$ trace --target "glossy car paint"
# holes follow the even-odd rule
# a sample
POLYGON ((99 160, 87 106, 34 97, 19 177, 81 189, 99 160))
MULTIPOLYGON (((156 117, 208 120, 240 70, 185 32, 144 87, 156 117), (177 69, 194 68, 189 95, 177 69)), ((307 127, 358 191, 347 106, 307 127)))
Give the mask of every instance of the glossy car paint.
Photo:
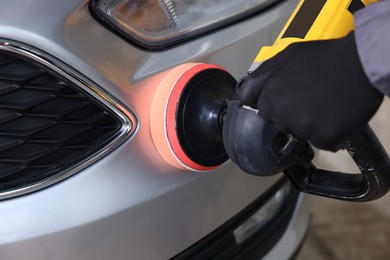
MULTIPOLYGON (((138 121, 136 132, 117 149, 72 177, 38 192, 0 202, 0 259, 167 259, 182 251, 221 225, 259 196, 281 177, 279 176, 263 178, 246 175, 230 162, 211 172, 195 173, 176 170, 165 163, 155 150, 149 132, 148 113, 149 97, 144 87, 164 70, 185 62, 205 62, 217 64, 225 68, 237 78, 243 76, 261 45, 270 44, 277 35, 298 1, 285 1, 254 17, 164 51, 152 52, 138 48, 111 32, 95 20, 90 14, 87 1, 7 0, 2 3, 5 10, 0 17, 0 38, 23 43, 50 56, 50 62, 62 61, 95 84, 109 92, 111 97, 136 114, 138 121)), ((308 219, 307 208, 299 204, 287 231, 277 245, 269 254, 270 259, 281 259, 291 254, 300 242, 307 227, 308 219)))

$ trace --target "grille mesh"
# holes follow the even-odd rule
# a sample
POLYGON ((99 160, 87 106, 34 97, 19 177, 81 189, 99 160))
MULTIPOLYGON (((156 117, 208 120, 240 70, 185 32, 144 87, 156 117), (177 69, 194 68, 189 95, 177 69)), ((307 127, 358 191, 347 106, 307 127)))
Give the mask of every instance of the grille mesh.
POLYGON ((69 168, 80 162, 105 145, 121 128, 121 123, 115 116, 98 105, 95 100, 84 94, 75 86, 39 65, 18 55, 0 52, 0 192, 21 188, 37 183, 69 168))

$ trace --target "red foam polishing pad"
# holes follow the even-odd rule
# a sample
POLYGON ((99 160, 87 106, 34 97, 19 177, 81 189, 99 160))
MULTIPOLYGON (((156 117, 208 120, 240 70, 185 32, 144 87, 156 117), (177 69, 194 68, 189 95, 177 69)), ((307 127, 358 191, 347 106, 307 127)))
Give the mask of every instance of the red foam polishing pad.
MULTIPOLYGON (((199 118, 197 115, 193 116, 194 112, 183 121, 183 105, 179 106, 180 102, 183 104, 183 92, 190 92, 185 95, 185 105, 190 106, 192 93, 198 92, 201 94, 192 94, 198 98, 196 105, 203 102, 214 103, 218 103, 203 97, 203 92, 210 92, 212 87, 208 85, 223 85, 226 80, 224 79, 223 84, 219 84, 219 75, 222 71, 223 76, 227 75, 231 77, 223 68, 213 64, 201 64, 191 63, 178 66, 167 71, 157 87, 152 100, 150 115, 150 128, 152 139, 157 150, 164 160, 172 166, 179 169, 195 171, 206 171, 211 170, 217 167, 226 160, 223 147, 218 149, 223 149, 222 153, 225 159, 213 160, 211 163, 203 159, 201 154, 194 145, 186 143, 189 139, 194 138, 195 142, 207 142, 207 138, 203 138, 201 131, 193 130, 186 132, 185 127, 180 131, 183 124, 191 125, 193 129, 198 125, 205 125, 194 121, 195 127, 192 126, 192 122, 190 117, 199 118), (200 135, 195 137, 189 137, 188 134, 195 135, 200 135), (178 117, 181 117, 180 121, 178 117)), ((215 148, 206 146, 206 148, 202 148, 206 157, 208 156, 208 150, 215 148)), ((229 85, 235 85, 233 81, 229 78, 229 85)), ((232 91, 230 86, 228 93, 232 91)), ((218 134, 214 134, 213 139, 215 135, 219 138, 218 134)), ((209 131, 207 127, 205 132, 209 131)), ((213 131, 214 127, 209 129, 213 131)), ((224 100, 219 103, 223 104, 224 100)), ((203 106, 208 104, 200 104, 203 106)))

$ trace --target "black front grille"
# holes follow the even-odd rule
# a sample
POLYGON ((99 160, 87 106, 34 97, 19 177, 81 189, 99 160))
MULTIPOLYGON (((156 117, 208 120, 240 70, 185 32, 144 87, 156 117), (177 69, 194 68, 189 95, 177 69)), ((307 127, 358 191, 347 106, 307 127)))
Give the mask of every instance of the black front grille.
POLYGON ((98 104, 94 99, 83 93, 83 91, 42 66, 21 56, 0 51, 0 193, 36 184, 54 176, 81 162, 107 144, 110 140, 121 128, 121 122, 111 113, 98 104))

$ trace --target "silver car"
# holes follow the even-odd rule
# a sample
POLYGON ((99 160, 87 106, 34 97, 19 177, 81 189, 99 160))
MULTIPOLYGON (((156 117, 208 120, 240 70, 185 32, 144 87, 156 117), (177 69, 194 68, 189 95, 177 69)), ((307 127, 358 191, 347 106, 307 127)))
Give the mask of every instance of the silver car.
POLYGON ((198 172, 178 169, 167 164, 155 148, 150 132, 149 111, 151 100, 143 94, 145 88, 161 73, 184 63, 208 63, 220 65, 237 79, 244 76, 259 48, 272 43, 297 4, 298 0, 211 0, 207 1, 177 0, 82 0, 48 1, 4 0, 0 23, 0 259, 111 259, 288 259, 297 251, 308 228, 309 216, 306 197, 297 192, 282 175, 264 178, 247 175, 229 161, 212 170, 198 172))

